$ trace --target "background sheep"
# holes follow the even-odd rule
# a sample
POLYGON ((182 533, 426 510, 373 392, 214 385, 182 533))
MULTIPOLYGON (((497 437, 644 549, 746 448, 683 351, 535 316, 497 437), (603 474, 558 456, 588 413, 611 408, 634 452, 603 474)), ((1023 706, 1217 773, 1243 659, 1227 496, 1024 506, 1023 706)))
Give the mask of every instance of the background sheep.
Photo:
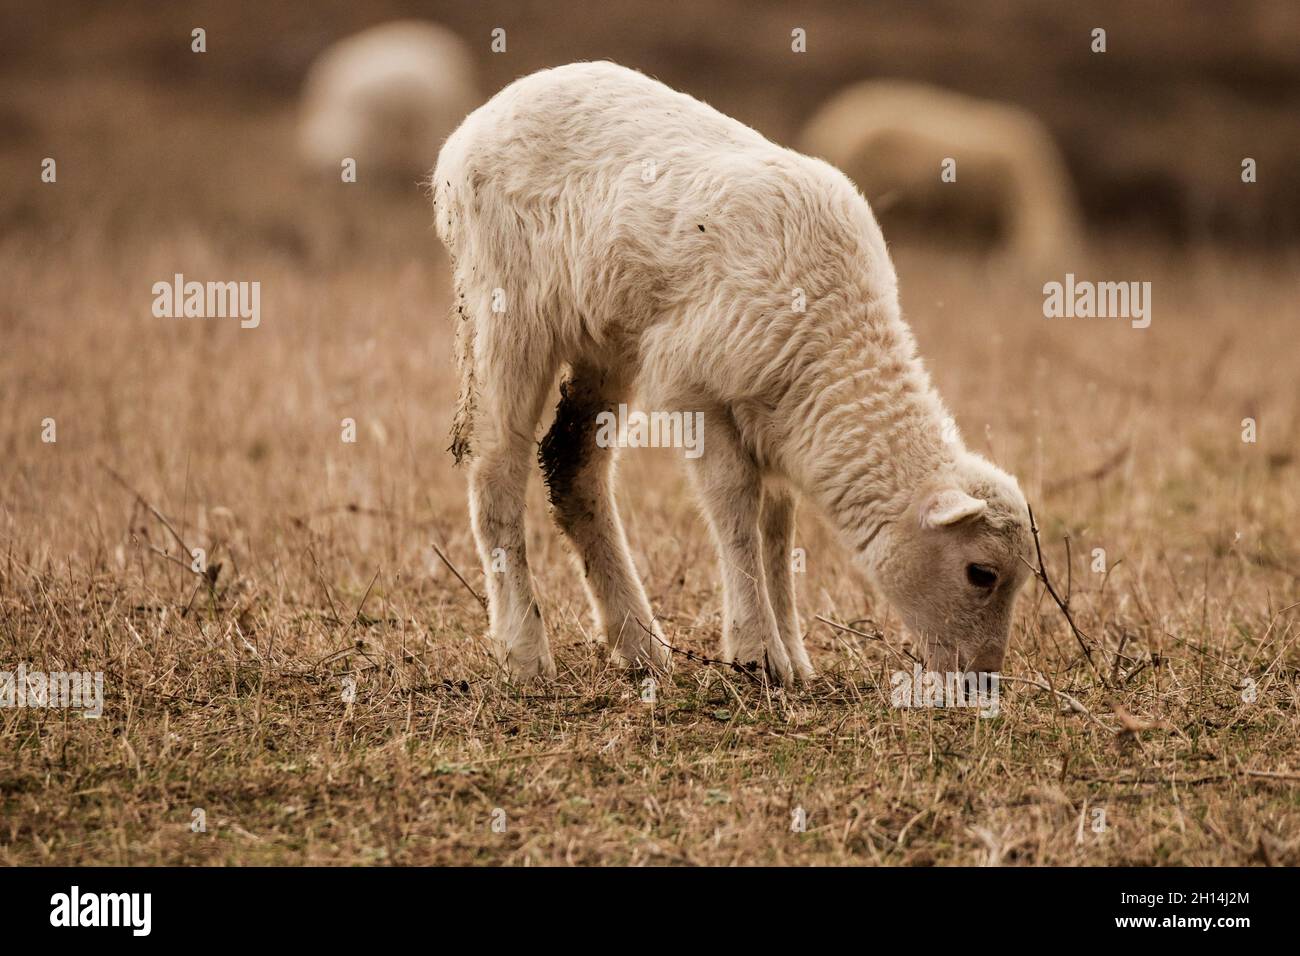
POLYGON ((831 162, 851 177, 871 203, 891 239, 920 231, 928 241, 954 236, 980 237, 1005 249, 1011 259, 1027 263, 1055 262, 1079 244, 1080 227, 1070 177, 1052 137, 1040 121, 1020 107, 973 98, 926 85, 896 80, 870 80, 846 88, 818 110, 800 136, 800 150, 831 162), (955 159, 955 180, 946 183, 940 176, 946 159, 955 159))
POLYGON ((414 181, 427 171, 443 140, 478 100, 472 57, 458 36, 434 24, 411 20, 387 23, 361 32, 332 45, 313 63, 304 88, 298 145, 305 164, 338 177, 344 157, 356 159, 359 178, 378 176, 395 181, 414 181))

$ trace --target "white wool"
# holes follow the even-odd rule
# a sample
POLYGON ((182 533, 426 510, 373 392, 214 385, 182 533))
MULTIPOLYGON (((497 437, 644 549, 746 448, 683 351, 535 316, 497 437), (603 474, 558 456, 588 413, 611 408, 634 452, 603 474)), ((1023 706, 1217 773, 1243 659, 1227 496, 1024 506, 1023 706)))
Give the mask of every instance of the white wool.
POLYGON ((426 174, 446 137, 479 101, 474 78, 473 60, 465 44, 451 32, 435 24, 416 21, 394 21, 362 31, 331 46, 314 61, 304 85, 299 127, 299 150, 305 164, 337 177, 345 157, 357 160, 358 176, 406 177, 413 181, 426 174))
MULTIPOLYGON (((988 485, 990 529, 1018 505, 1014 480, 964 451, 917 355, 912 334, 900 316, 895 273, 870 207, 844 175, 825 163, 776 146, 748 127, 641 74, 609 63, 579 63, 535 73, 510 85, 469 116, 443 147, 433 179, 436 224, 454 262, 462 391, 452 441, 458 458, 471 457, 471 515, 484 567, 504 556, 507 572, 488 574, 494 636, 513 672, 525 676, 554 670, 532 590, 523 543, 523 493, 542 404, 562 366, 571 369, 556 421, 540 451, 554 509, 583 566, 598 626, 619 657, 666 665, 662 641, 632 563, 612 499, 611 452, 593 443, 595 415, 638 393, 643 408, 702 413, 704 454, 687 464, 720 553, 724 585, 724 654, 763 662, 780 678, 812 673, 796 616, 788 565, 796 495, 817 504, 855 555, 908 618, 909 584, 880 571, 917 534, 939 534, 906 515, 933 486, 963 490, 988 485)), ((925 600, 915 619, 928 642, 937 642, 934 585, 915 581, 925 600)), ((948 643, 967 649, 997 644, 998 635, 965 633, 948 643)))
POLYGON ((900 80, 868 80, 847 87, 827 101, 810 119, 800 137, 800 149, 846 171, 872 202, 906 203, 923 208, 982 211, 996 215, 1006 224, 1005 249, 1011 259, 1023 264, 1056 263, 1080 246, 1081 234, 1076 200, 1068 170, 1050 133, 1037 116, 1015 105, 974 98, 932 86, 900 80), (939 174, 946 159, 955 160, 956 181, 944 183, 939 174))

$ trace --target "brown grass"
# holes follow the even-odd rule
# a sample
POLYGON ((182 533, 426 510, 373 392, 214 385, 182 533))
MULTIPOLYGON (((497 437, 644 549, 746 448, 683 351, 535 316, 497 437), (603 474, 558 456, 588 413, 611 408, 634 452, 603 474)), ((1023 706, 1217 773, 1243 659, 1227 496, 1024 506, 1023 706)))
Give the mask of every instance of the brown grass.
MULTIPOLYGON (((1154 281, 1154 324, 1143 332, 1117 322, 1042 319, 1040 279, 1021 285, 999 270, 898 251, 905 309, 969 443, 1020 475, 1041 524, 1046 560, 1111 690, 1091 673, 1059 610, 1036 584, 1021 599, 999 717, 888 706, 898 624, 853 574, 826 532, 805 515, 797 542, 809 555, 799 591, 819 681, 785 695, 717 667, 683 662, 648 704, 638 677, 609 670, 591 644, 581 588, 534 483, 529 551, 562 676, 552 684, 516 688, 502 680, 485 647, 483 610, 432 549, 435 543, 481 593, 459 476, 444 448, 454 398, 446 273, 420 196, 301 183, 287 161, 288 117, 172 106, 156 132, 101 142, 70 138, 59 148, 60 184, 39 185, 27 154, 3 153, 5 181, 23 183, 0 248, 6 290, 0 336, 0 666, 105 671, 107 709, 98 721, 54 710, 0 710, 0 863, 831 863, 1212 864, 1300 862, 1297 529, 1296 258, 1282 254, 1261 262, 1210 251, 1180 257, 1134 243, 1100 249, 1080 276, 1154 281), (149 286, 179 271, 192 278, 261 280, 263 325, 154 319, 149 286), (213 585, 179 565, 175 538, 104 466, 116 471, 219 571, 213 585), (870 618, 886 642, 828 627, 814 614, 871 633, 870 618), (1240 441, 1244 416, 1258 419, 1259 443, 1240 441), (341 418, 357 420, 358 443, 340 442, 341 418), (39 441, 43 418, 57 419, 58 443, 39 441), (1097 547, 1106 549, 1108 574, 1089 571, 1097 547), (206 811, 207 832, 191 832, 193 809, 206 811), (791 831, 795 808, 806 811, 807 832, 791 831)), ((720 598, 710 548, 671 452, 627 452, 620 489, 630 534, 654 604, 678 646, 714 651, 720 598)), ((90 114, 119 100, 99 85, 59 100, 90 114)), ((163 108, 133 89, 130 110, 163 108)))

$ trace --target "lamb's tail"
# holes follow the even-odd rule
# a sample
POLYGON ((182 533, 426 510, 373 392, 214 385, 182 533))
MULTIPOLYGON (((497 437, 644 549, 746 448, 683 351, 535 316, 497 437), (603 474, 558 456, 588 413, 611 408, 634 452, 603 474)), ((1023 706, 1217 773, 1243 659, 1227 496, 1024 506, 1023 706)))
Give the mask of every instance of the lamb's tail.
POLYGON ((471 443, 476 400, 475 363, 474 357, 476 333, 474 319, 466 312, 464 299, 458 291, 454 319, 456 323, 455 338, 455 357, 459 380, 459 389, 450 434, 451 443, 449 449, 458 465, 472 457, 471 443))
POLYGON ((453 320, 455 324, 455 342, 454 351, 459 381, 458 395, 450 433, 449 449, 458 465, 472 457, 472 433, 476 402, 475 361, 474 357, 476 334, 475 320, 468 310, 466 296, 456 267, 458 230, 462 213, 440 160, 438 168, 434 171, 431 186, 437 232, 447 248, 452 273, 455 278, 453 320))

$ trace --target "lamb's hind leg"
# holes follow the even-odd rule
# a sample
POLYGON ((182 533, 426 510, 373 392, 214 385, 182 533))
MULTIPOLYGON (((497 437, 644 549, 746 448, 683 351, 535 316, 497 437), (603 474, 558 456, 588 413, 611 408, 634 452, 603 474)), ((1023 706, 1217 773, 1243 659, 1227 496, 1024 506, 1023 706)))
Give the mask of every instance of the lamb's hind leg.
POLYGON ((769 599, 775 616, 781 640, 789 655, 796 676, 805 681, 815 675, 804 643, 797 611, 792 566, 792 550, 795 527, 796 500, 789 489, 777 484, 768 484, 763 491, 761 524, 765 575, 769 599))
POLYGON ((613 484, 615 448, 597 445, 597 416, 604 411, 613 412, 624 393, 624 383, 605 371, 586 365, 578 365, 563 386, 554 424, 539 446, 539 456, 557 524, 570 540, 582 570, 598 633, 606 640, 616 660, 667 668, 671 662, 669 652, 635 569, 615 503, 613 484))
POLYGON ((787 684, 794 678, 790 658, 780 636, 778 625, 766 588, 759 520, 762 486, 758 465, 742 446, 730 413, 717 408, 705 413, 701 456, 690 461, 692 478, 714 536, 720 560, 724 597, 723 658, 744 664, 765 662, 768 672, 787 684))
MULTIPOLYGON (((515 680, 556 674, 540 611, 534 595, 526 550, 525 525, 526 492, 536 426, 554 375, 554 366, 544 362, 501 362, 499 368, 486 367, 478 377, 469 490, 471 523, 487 583, 491 632, 496 652, 515 680)), ((489 343, 483 353, 495 354, 489 343)))

